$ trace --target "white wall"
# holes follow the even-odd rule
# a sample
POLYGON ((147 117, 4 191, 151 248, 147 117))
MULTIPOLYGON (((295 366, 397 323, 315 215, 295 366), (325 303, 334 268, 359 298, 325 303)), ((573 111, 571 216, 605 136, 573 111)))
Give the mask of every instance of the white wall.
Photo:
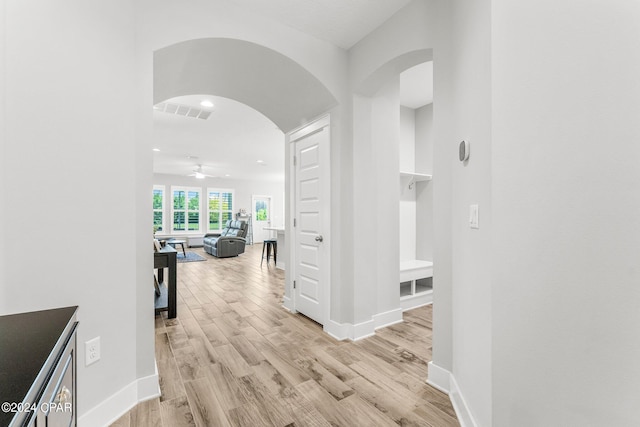
POLYGON ((637 265, 640 253, 640 169, 637 164, 640 159, 640 86, 637 79, 640 74, 640 3, 631 1, 585 2, 547 0, 516 2, 497 0, 492 1, 493 137, 494 283, 493 288, 493 409, 495 426, 586 425, 639 426, 640 420, 637 404, 640 379, 640 309, 640 270, 637 265))
MULTIPOLYGON (((371 183, 375 190, 375 198, 370 205, 373 209, 376 221, 376 230, 382 230, 386 228, 396 229, 399 219, 399 197, 398 190, 399 172, 398 168, 399 162, 400 123, 399 94, 400 81, 398 75, 378 91, 372 103, 371 143, 373 147, 373 155, 374 175, 371 183)), ((376 244, 375 264, 377 292, 377 303, 373 315, 399 310, 399 258, 393 254, 399 254, 399 239, 395 237, 386 239, 381 245, 380 234, 374 233, 376 244)))
POLYGON ((466 399, 471 413, 481 425, 492 426, 491 409, 491 369, 491 248, 491 112, 490 35, 490 0, 474 1, 463 1, 453 2, 454 25, 452 29, 454 90, 453 95, 454 110, 453 143, 452 150, 463 139, 470 141, 472 154, 467 164, 458 163, 453 166, 452 243, 453 275, 453 344, 455 351, 453 359, 454 375, 466 399), (470 204, 479 204, 480 228, 476 230, 468 226, 470 204))
MULTIPOLYGON (((400 187, 399 224, 398 222, 399 236, 399 260, 412 260, 416 258, 416 184, 410 189, 402 183, 400 187)), ((400 160, 399 171, 408 172, 415 172, 416 156, 416 120, 415 110, 404 106, 400 106, 400 129, 399 152, 400 160)))
POLYGON ((203 236, 207 231, 208 218, 206 214, 207 202, 206 192, 208 188, 234 189, 234 216, 242 207, 249 213, 252 209, 252 195, 272 195, 272 224, 275 226, 284 224, 284 182, 256 181, 214 178, 196 179, 192 177, 162 174, 153 174, 153 184, 165 186, 166 195, 165 200, 165 214, 167 218, 165 222, 166 231, 157 234, 162 235, 171 234, 170 230, 171 202, 171 186, 195 187, 201 189, 201 203, 202 207, 201 222, 201 230, 198 235, 203 236))
MULTIPOLYGON (((434 239, 433 225, 433 183, 429 181, 415 182, 410 190, 407 185, 401 184, 400 189, 399 250, 400 260, 411 260, 415 259, 432 260, 434 239)), ((433 103, 416 109, 400 106, 400 171, 433 174, 433 103)))
MULTIPOLYGON (((12 107, 3 111, 4 135, 0 168, 4 177, 0 210, 3 214, 2 240, 12 244, 0 280, 3 296, 0 300, 0 313, 4 314, 79 304, 78 357, 78 412, 81 417, 110 396, 133 384, 135 391, 136 379, 154 374, 153 347, 135 350, 140 334, 153 336, 153 302, 151 298, 138 299, 138 290, 144 289, 148 296, 152 256, 150 251, 140 252, 136 234, 139 213, 137 203, 135 113, 138 90, 135 84, 134 13, 131 2, 124 0, 97 4, 75 1, 56 3, 45 1, 23 2, 10 0, 3 3, 5 10, 3 57, 2 103, 12 107), (101 361, 89 367, 84 366, 84 341, 101 336, 101 361)), ((145 214, 151 228, 150 211, 145 214)))
MULTIPOLYGON (((415 249, 416 259, 427 260, 433 260, 434 236, 434 214, 433 197, 434 181, 416 183, 415 189, 416 193, 415 199, 416 203, 416 245, 415 249)), ((433 174, 434 139, 433 134, 433 104, 431 103, 415 110, 415 170, 420 173, 433 174)))
POLYGON ((434 183, 435 232, 434 263, 434 364, 451 371, 457 383, 457 390, 452 390, 463 397, 468 417, 485 426, 492 426, 491 291, 491 182, 491 93, 490 44, 491 38, 490 1, 471 1, 459 0, 441 4, 439 39, 434 54, 434 130, 435 134, 434 183), (471 157, 467 163, 457 161, 457 145, 463 139, 471 141, 471 157), (469 207, 472 203, 480 206, 480 230, 470 229, 468 223, 469 207))

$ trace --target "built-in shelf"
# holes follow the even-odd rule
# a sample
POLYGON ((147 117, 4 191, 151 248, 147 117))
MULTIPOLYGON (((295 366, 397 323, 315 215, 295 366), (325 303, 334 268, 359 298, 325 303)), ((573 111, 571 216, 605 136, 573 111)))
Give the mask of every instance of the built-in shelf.
POLYGON ((400 294, 401 306, 403 310, 407 310, 431 303, 433 300, 433 288, 432 284, 433 268, 433 262, 424 260, 409 260, 400 262, 400 294))
POLYGON ((414 183, 419 182, 424 182, 432 180, 432 175, 428 174, 419 173, 413 172, 400 171, 400 178, 403 185, 404 186, 412 187, 414 183))

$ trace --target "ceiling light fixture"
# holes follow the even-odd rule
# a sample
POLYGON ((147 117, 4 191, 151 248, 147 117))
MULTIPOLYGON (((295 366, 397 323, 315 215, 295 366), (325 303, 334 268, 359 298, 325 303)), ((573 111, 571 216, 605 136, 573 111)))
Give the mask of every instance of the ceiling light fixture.
POLYGON ((159 152, 162 151, 158 148, 153 148, 153 151, 155 152, 159 152))
POLYGON ((195 178, 198 179, 204 179, 205 177, 205 175, 199 172, 195 172, 195 178))
POLYGON ((204 100, 200 102, 201 107, 210 108, 214 107, 214 103, 209 100, 204 100))
POLYGON ((257 160, 257 163, 264 163, 264 161, 262 160, 257 160))

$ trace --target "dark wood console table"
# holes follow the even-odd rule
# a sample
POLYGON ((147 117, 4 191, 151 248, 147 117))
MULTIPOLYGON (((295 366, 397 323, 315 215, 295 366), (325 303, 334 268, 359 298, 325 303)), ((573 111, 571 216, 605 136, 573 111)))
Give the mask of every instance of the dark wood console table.
POLYGON ((168 318, 175 318, 177 315, 176 301, 177 303, 177 251, 172 246, 167 245, 158 252, 154 252, 154 269, 158 269, 158 279, 161 291, 160 295, 155 294, 155 309, 156 313, 163 311, 168 311, 168 318), (168 282, 165 287, 164 280, 164 269, 168 267, 168 282))

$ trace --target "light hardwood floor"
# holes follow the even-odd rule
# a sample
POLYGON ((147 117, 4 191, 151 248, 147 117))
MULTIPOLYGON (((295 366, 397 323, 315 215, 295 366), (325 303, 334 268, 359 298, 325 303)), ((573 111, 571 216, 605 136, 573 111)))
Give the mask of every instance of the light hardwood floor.
POLYGON ((160 377, 161 397, 139 404, 111 426, 115 427, 244 426, 346 426, 426 426, 441 427, 458 425, 449 397, 426 384, 428 362, 431 358, 431 305, 405 312, 403 323, 378 330, 375 336, 355 342, 338 341, 323 333, 320 325, 303 316, 289 313, 281 305, 283 292, 284 272, 266 263, 260 268, 261 244, 255 244, 239 257, 220 259, 209 256, 200 249, 189 249, 206 257, 207 261, 178 264, 178 318, 166 319, 166 313, 156 316, 156 357, 160 377))

